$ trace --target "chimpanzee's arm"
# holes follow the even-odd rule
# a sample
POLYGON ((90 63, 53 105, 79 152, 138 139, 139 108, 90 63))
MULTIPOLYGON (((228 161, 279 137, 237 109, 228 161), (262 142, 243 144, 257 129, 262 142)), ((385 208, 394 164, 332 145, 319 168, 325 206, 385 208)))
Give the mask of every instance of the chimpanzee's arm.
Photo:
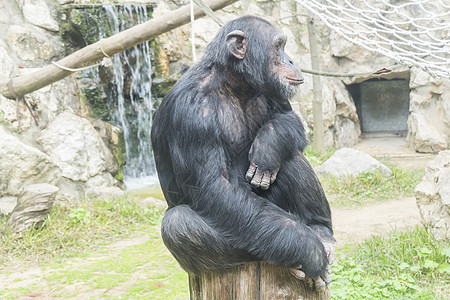
POLYGON ((278 172, 283 162, 303 151, 307 144, 303 126, 298 116, 292 111, 275 113, 272 118, 261 127, 253 143, 249 152, 249 157, 250 165, 245 178, 256 188, 260 187, 264 190, 268 189, 270 185, 275 181, 278 172))

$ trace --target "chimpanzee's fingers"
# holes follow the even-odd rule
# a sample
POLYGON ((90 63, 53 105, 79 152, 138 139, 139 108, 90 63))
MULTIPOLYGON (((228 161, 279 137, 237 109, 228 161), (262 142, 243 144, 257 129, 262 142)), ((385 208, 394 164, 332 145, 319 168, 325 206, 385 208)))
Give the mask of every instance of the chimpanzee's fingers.
POLYGON ((250 183, 254 188, 258 188, 260 187, 263 176, 263 173, 256 170, 256 172, 253 177, 250 183))
POLYGON ((320 290, 324 288, 325 288, 326 284, 324 280, 319 276, 319 277, 314 280, 315 284, 315 288, 316 290, 320 290))
POLYGON ((270 185, 274 182, 277 176, 278 171, 277 171, 270 173, 269 171, 261 172, 258 168, 256 164, 252 163, 251 163, 247 171, 245 176, 247 181, 249 181, 254 188, 262 188, 260 189, 265 190, 269 189, 270 185))
POLYGON ((278 170, 276 171, 275 171, 271 174, 270 183, 270 184, 274 183, 277 177, 278 170))
POLYGON ((326 269, 326 270, 325 274, 321 276, 326 285, 328 285, 332 282, 331 273, 331 268, 329 264, 326 269))
POLYGON ((271 181, 271 174, 268 172, 264 172, 262 177, 260 186, 262 190, 266 190, 269 189, 271 181))
POLYGON ((257 170, 257 166, 253 163, 251 163, 246 174, 246 179, 249 183, 250 182, 255 174, 256 170, 257 170))
POLYGON ((291 268, 289 269, 291 274, 295 277, 300 280, 304 280, 306 277, 306 276, 304 272, 299 269, 301 268, 291 268))

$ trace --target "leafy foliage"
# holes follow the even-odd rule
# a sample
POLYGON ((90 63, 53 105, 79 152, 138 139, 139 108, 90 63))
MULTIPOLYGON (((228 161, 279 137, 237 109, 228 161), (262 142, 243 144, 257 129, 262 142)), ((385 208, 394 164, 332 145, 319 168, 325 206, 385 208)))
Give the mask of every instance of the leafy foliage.
POLYGON ((333 266, 332 299, 449 299, 450 271, 450 241, 437 241, 426 227, 417 227, 403 233, 393 232, 385 237, 374 237, 364 242, 352 249, 343 249, 338 252, 338 260, 333 266))

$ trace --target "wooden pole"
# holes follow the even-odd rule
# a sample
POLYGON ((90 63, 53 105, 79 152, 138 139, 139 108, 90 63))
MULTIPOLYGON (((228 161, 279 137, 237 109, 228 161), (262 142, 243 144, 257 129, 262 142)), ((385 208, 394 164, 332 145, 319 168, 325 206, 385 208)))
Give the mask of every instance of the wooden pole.
POLYGON ((251 262, 218 272, 205 273, 200 275, 189 274, 190 300, 245 300, 249 299, 270 300, 282 299, 285 300, 327 300, 331 298, 328 286, 323 290, 317 291, 309 287, 307 283, 294 277, 286 267, 275 266, 265 262, 251 262))
MULTIPOLYGON (((94 63, 105 57, 105 53, 110 56, 144 42, 173 29, 188 23, 190 20, 190 7, 187 5, 168 13, 162 17, 155 18, 95 43, 85 47, 58 61, 57 64, 66 67, 74 69, 86 66, 94 63)), ((52 64, 50 64, 32 73, 20 76, 13 79, 12 87, 16 95, 21 96, 39 89, 60 80, 74 72, 64 70, 52 64)), ((205 2, 213 11, 220 9, 237 1, 238 0, 210 0, 205 2)), ((14 98, 8 87, 8 81, 0 81, 0 94, 10 99, 14 98)), ((194 11, 195 17, 198 18, 205 16, 205 12, 199 7, 195 6, 194 11)))
MULTIPOLYGON (((324 131, 322 109, 322 88, 320 76, 316 75, 313 75, 313 106, 314 136, 313 145, 315 150, 320 153, 325 153, 324 140, 324 131)), ((313 70, 320 70, 316 36, 314 25, 313 15, 310 12, 307 24, 310 48, 311 62, 313 70)))

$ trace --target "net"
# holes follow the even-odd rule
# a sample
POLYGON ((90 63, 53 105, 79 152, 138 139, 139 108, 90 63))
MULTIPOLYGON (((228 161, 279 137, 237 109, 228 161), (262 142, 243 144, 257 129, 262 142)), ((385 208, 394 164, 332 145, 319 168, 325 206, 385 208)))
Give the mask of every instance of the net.
POLYGON ((406 65, 419 67, 436 77, 450 78, 450 0, 378 0, 374 1, 366 0, 298 0, 298 3, 310 11, 327 25, 345 39, 362 47, 367 50, 384 55, 406 65))

